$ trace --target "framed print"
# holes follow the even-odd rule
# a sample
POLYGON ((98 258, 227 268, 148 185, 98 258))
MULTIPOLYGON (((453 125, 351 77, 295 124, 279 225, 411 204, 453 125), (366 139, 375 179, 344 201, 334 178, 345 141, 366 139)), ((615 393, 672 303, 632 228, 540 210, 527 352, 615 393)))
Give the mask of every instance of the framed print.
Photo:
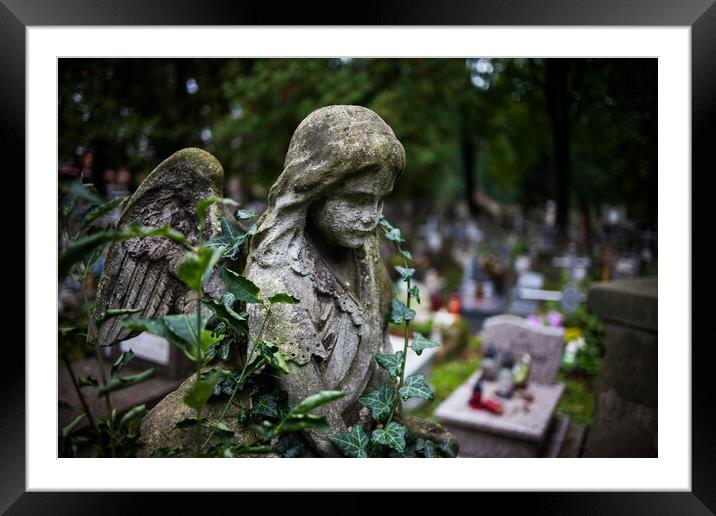
MULTIPOLYGON (((692 302, 692 278, 708 277, 707 260, 693 255, 693 243, 703 241, 711 216, 692 194, 709 191, 705 187, 693 189, 693 178, 706 175, 705 163, 713 163, 714 91, 716 91, 716 9, 710 0, 680 2, 678 5, 634 2, 625 5, 616 1, 600 4, 598 8, 585 2, 482 2, 480 5, 448 1, 439 7, 428 2, 364 3, 350 14, 288 6, 285 10, 219 1, 208 6, 184 1, 174 2, 170 11, 160 2, 97 3, 2 0, 0 6, 3 45, 0 45, 6 87, 1 97, 5 154, 21 158, 17 167, 25 171, 23 185, 26 200, 25 348, 10 347, 3 374, 0 456, 4 465, 2 486, 0 486, 0 508, 11 514, 38 512, 49 506, 69 513, 71 509, 92 512, 109 504, 112 510, 124 513, 141 508, 141 499, 107 491, 534 491, 520 499, 531 511, 599 513, 601 511, 707 514, 716 510, 716 496, 710 478, 715 474, 716 450, 712 438, 714 432, 713 391, 708 385, 710 362, 703 343, 694 338, 694 320, 704 320, 706 303, 692 302), (356 154, 342 155, 330 163, 349 163, 353 159, 361 162, 354 167, 361 170, 380 170, 375 174, 390 179, 391 186, 357 182, 354 186, 365 198, 367 187, 386 195, 407 161, 425 183, 400 192, 400 205, 383 209, 382 197, 375 202, 381 212, 392 220, 393 214, 422 213, 418 202, 420 188, 450 200, 444 202, 465 203, 465 209, 489 212, 496 204, 542 203, 539 214, 545 222, 540 226, 540 243, 554 237, 545 228, 565 228, 562 236, 570 241, 580 241, 589 230, 591 216, 614 228, 626 217, 619 207, 624 198, 635 199, 629 216, 638 219, 638 210, 648 213, 643 219, 652 222, 653 232, 645 240, 634 268, 647 267, 652 249, 656 252, 656 228, 663 240, 658 255, 662 260, 658 292, 654 281, 651 297, 639 297, 638 308, 601 301, 608 321, 607 336, 630 335, 633 339, 654 338, 648 355, 640 355, 636 358, 607 343, 607 358, 620 371, 631 371, 630 382, 637 385, 642 369, 648 369, 652 390, 644 396, 640 386, 633 389, 650 401, 638 405, 623 404, 621 422, 634 418, 649 427, 649 439, 638 436, 627 445, 629 452, 600 449, 598 430, 619 428, 622 436, 629 432, 628 425, 619 426, 619 419, 592 419, 591 401, 587 424, 591 433, 580 436, 573 455, 559 455, 560 448, 546 456, 547 434, 554 435, 556 409, 562 394, 554 379, 557 372, 573 366, 579 346, 589 346, 586 322, 571 347, 564 348, 565 334, 571 329, 571 324, 551 323, 548 317, 568 316, 589 297, 590 311, 599 305, 600 298, 581 291, 575 279, 583 253, 575 243, 567 255, 548 254, 556 280, 522 287, 521 292, 538 297, 541 306, 556 307, 537 322, 543 326, 560 326, 556 359, 546 366, 541 351, 533 351, 529 343, 515 352, 508 366, 495 330, 488 334, 482 318, 479 322, 486 348, 479 344, 485 372, 487 335, 500 353, 502 370, 497 367, 494 380, 476 381, 467 375, 452 380, 450 392, 458 392, 460 384, 468 397, 483 396, 470 406, 463 403, 454 411, 462 410, 472 422, 471 431, 485 432, 496 413, 506 421, 515 383, 519 384, 519 364, 545 384, 529 418, 536 418, 539 411, 546 410, 538 437, 534 437, 539 446, 516 446, 512 437, 495 445, 494 440, 484 440, 480 446, 509 447, 504 454, 482 456, 463 442, 466 420, 451 414, 448 393, 429 406, 435 419, 459 438, 461 457, 454 461, 413 461, 405 450, 413 444, 412 454, 425 456, 426 441, 402 441, 402 446, 395 445, 391 428, 397 400, 383 405, 388 407, 383 416, 378 416, 379 391, 368 389, 368 376, 355 381, 365 388, 361 401, 370 410, 342 427, 344 438, 362 423, 377 441, 356 454, 370 457, 362 461, 333 457, 328 463, 335 474, 326 475, 325 462, 318 458, 332 443, 343 453, 345 450, 336 440, 320 443, 307 436, 306 448, 317 453, 294 461, 272 461, 269 458, 239 457, 238 461, 187 458, 198 454, 176 452, 189 446, 158 445, 153 457, 166 457, 172 453, 180 453, 176 458, 148 459, 149 454, 129 460, 123 457, 136 457, 131 450, 124 455, 116 450, 129 441, 131 418, 123 420, 128 432, 120 438, 111 422, 104 447, 96 456, 67 438, 78 424, 85 428, 100 428, 94 421, 83 422, 81 412, 90 413, 82 396, 63 398, 57 364, 69 363, 68 354, 57 353, 55 339, 59 296, 71 306, 74 295, 53 283, 58 271, 46 264, 57 257, 58 186, 51 166, 84 178, 84 158, 103 155, 96 148, 85 148, 62 136, 95 128, 81 91, 74 91, 71 81, 90 83, 93 79, 108 84, 95 109, 115 110, 118 118, 127 122, 107 128, 106 147, 113 146, 112 134, 132 130, 140 111, 112 102, 121 95, 132 95, 150 114, 154 104, 173 99, 172 112, 155 117, 146 127, 157 127, 169 135, 165 146, 156 133, 142 138, 140 129, 128 146, 133 150, 116 162, 130 163, 125 167, 94 163, 104 173, 92 175, 93 182, 118 198, 124 190, 128 198, 141 182, 133 170, 150 170, 176 150, 172 138, 185 129, 187 135, 177 139, 202 148, 220 159, 224 182, 212 195, 220 198, 232 188, 250 193, 230 197, 241 200, 243 213, 235 212, 239 222, 255 215, 251 200, 268 198, 267 214, 243 229, 280 247, 282 231, 261 233, 277 204, 291 208, 282 212, 284 217, 298 217, 292 236, 305 229, 312 243, 311 233, 333 236, 325 241, 352 249, 356 225, 343 216, 350 211, 356 220, 369 218, 352 193, 341 193, 347 200, 339 210, 331 202, 330 172, 308 187, 271 186, 277 174, 262 185, 261 170, 274 169, 288 177, 297 166, 309 170, 320 166, 304 165, 315 137, 309 129, 318 125, 338 139, 339 130, 349 133, 352 127, 369 127, 381 135, 394 134, 387 142, 362 142, 356 154), (560 149, 560 111, 553 104, 570 96, 567 104, 580 101, 563 82, 564 92, 555 94, 554 79, 564 72, 562 64, 588 59, 599 64, 598 72, 592 72, 595 89, 610 81, 620 85, 618 101, 631 102, 629 119, 608 120, 610 103, 617 102, 608 94, 597 108, 579 103, 606 118, 575 122, 575 129, 592 136, 574 151, 560 149), (451 88, 450 62, 462 73, 469 67, 471 87, 486 91, 495 86, 488 81, 496 66, 514 75, 504 97, 509 101, 497 107, 486 102, 475 108, 466 101, 462 105, 454 92, 454 113, 474 112, 474 117, 452 118, 433 92, 451 88), (594 182, 565 191, 548 185, 521 171, 543 167, 560 171, 560 153, 564 150, 567 162, 583 160, 577 164, 594 182), (544 80, 544 89, 534 104, 547 107, 542 119, 513 107, 523 101, 534 86, 528 82, 536 77, 544 80), (485 124, 489 115, 492 132, 473 145, 457 138, 454 143, 444 143, 450 135, 463 135, 462 124, 485 124), (339 84, 339 76, 352 66, 363 67, 361 77, 384 74, 381 88, 366 80, 339 84), (654 158, 621 159, 624 145, 647 139, 648 154, 654 158), (291 110, 285 103, 298 102, 292 94, 313 81, 325 83, 312 89, 313 100, 291 110), (370 169, 360 158, 372 144, 376 153, 389 146, 383 162, 370 169), (341 126, 343 114, 323 111, 330 104, 358 104, 348 107, 352 118, 341 126), (643 314, 650 301, 652 318, 644 324, 623 315, 628 309, 643 314), (582 210, 584 191, 593 188, 593 195, 601 195, 600 203, 582 210), (470 171, 464 179, 451 180, 451 170, 470 162, 470 171), (172 92, 166 86, 151 87, 151 77, 175 77, 167 83, 176 88, 172 92), (382 96, 380 88, 387 91, 391 74, 403 74, 405 80, 382 96), (519 145, 505 143, 512 133, 529 134, 527 142, 519 145), (511 170, 500 182, 490 175, 492 165, 511 170), (645 85, 646 97, 630 96, 634 81, 645 85), (421 117, 413 116, 412 125, 401 122, 400 114, 425 110, 421 117), (227 79, 212 86, 210 95, 203 73, 227 79), (503 193, 518 182, 532 181, 517 194, 503 193), (241 170, 240 180, 229 184, 228 170, 241 170), (566 230, 570 220, 581 220, 571 233, 566 230), (70 128, 66 107, 70 105, 74 118, 70 128), (350 238, 336 228, 343 220, 350 238), (534 76, 518 69, 534 65, 534 76), (621 132, 612 133, 604 129, 618 124, 621 132), (489 381, 495 381, 495 394, 490 397, 489 381), (542 461, 531 461, 524 457, 553 457, 542 461), (488 194, 469 183, 478 180, 488 194), (250 77, 233 81, 225 78, 234 73, 236 77, 250 77), (267 127, 264 131, 251 126, 260 122, 267 127), (344 87, 339 93, 324 84, 344 87), (248 120, 246 112, 263 114, 248 120), (64 491, 96 491, 80 495, 64 491), (255 88, 258 93, 246 94, 243 89, 255 88), (690 173, 700 167, 705 171, 701 175, 690 173), (295 73, 295 79, 275 79, 295 73), (598 162, 588 156, 603 153, 598 162), (522 457, 502 462, 498 457, 522 457), (631 170, 634 166, 643 171, 641 176, 631 170), (384 459, 399 452, 402 458, 384 459), (545 402, 554 391, 554 402, 545 402), (433 147, 423 143, 432 137, 433 147), (233 159, 241 152, 247 157, 233 159), (365 71, 378 62, 374 71, 365 71), (270 149, 261 151, 262 142, 270 149)), ((208 335, 196 339, 197 353, 182 349, 167 321, 166 333, 157 332, 158 339, 145 338, 141 344, 129 341, 129 333, 115 340, 122 343, 104 359, 112 362, 112 378, 116 378, 129 360, 152 370, 158 383, 165 386, 147 397, 149 409, 202 365, 202 353, 223 353, 218 335, 231 325, 233 309, 223 319, 216 315, 208 335), (216 340, 203 346, 204 338, 216 340), (215 325, 219 320, 223 326, 217 331, 215 325)), ((445 317, 461 316, 472 332, 472 321, 467 315, 468 303, 500 294, 504 280, 497 267, 485 261, 458 262, 459 275, 479 266, 467 284, 461 275, 441 299, 422 299, 441 307, 445 317)), ((411 268, 411 261, 394 261, 391 279, 398 288, 405 288, 406 303, 384 303, 393 324, 384 328, 377 341, 396 340, 392 350, 403 349, 403 358, 416 341, 433 342, 422 336, 434 330, 434 318, 429 329, 420 329, 414 310, 411 312, 411 275, 417 274, 422 287, 430 279, 411 268)), ((351 294, 335 306, 347 313, 346 299, 375 299, 367 294, 370 285, 380 283, 370 267, 358 261, 345 273, 335 272, 335 283, 351 294)), ((312 360, 311 353, 323 353, 321 384, 334 386, 327 379, 343 366, 329 361, 332 351, 330 331, 322 333, 321 348, 303 344, 287 348, 296 363, 312 360)), ((600 257, 604 257, 597 279, 625 278, 631 265, 612 257, 611 237, 605 229, 600 235, 600 257)), ((123 386, 110 386, 102 366, 99 372, 87 369, 80 385, 69 367, 70 375, 64 381, 78 393, 96 388, 106 397, 123 386)), ((399 256, 420 262, 421 253, 438 263, 438 253, 430 254, 429 223, 419 226, 426 234, 424 247, 405 255, 401 246, 400 231, 384 219, 380 223, 390 241, 398 244, 399 256)), ((224 427, 225 409, 206 440, 192 437, 189 441, 202 457, 232 456, 236 449, 215 444, 210 455, 207 445, 217 432, 235 432, 224 427)), ((376 370, 386 369, 400 389, 407 382, 419 393, 424 384, 417 385, 423 370, 414 376, 403 375, 409 364, 404 361, 391 372, 390 357, 395 355, 378 355, 376 370)), ((227 409, 234 398, 243 373, 224 384, 217 373, 205 396, 228 397, 227 409)), ((201 434, 202 416, 210 417, 205 398, 171 428, 197 427, 196 436, 201 434)), ((279 255, 329 256, 316 236, 318 244, 294 245, 294 240, 279 255)), ((266 367, 286 355, 274 336, 264 345, 266 367)), ((204 240, 215 241, 219 234, 191 237, 188 250, 199 257, 204 240)), ((270 298, 287 307, 307 301, 292 293, 270 298)), ((226 211, 221 202, 199 215, 199 236, 205 228, 201 216, 231 211, 228 200, 226 211)), ((274 399, 254 384, 255 393, 266 394, 267 413, 283 413, 276 408, 280 396, 274 399)), ((248 305, 259 295, 245 284, 237 295, 248 305)), ((341 339, 350 339, 351 320, 325 323, 341 328, 341 339)), ((252 451, 280 442, 278 433, 252 444, 252 451)), ((509 225, 523 218, 495 207, 500 224, 509 217, 509 225)), ((514 424, 489 434, 492 439, 514 436, 514 424)), ((620 401, 587 392, 601 411, 606 404, 620 401)), ((104 271, 121 270, 110 255, 100 259, 104 271)), ((346 262, 324 262, 327 271, 341 271, 346 262)), ((317 295, 315 309, 325 314, 327 301, 317 295)), ((131 310, 139 309, 109 305, 101 317, 112 317, 110 309, 131 310)), ((501 252, 479 247, 482 254, 497 259, 501 252)), ((251 276, 262 287, 274 277, 251 276)), ((525 408, 533 401, 538 388, 525 395, 525 408)), ((124 225, 118 211, 119 226, 145 232, 128 223, 124 225)), ((142 207, 141 197, 133 195, 130 203, 142 207)), ((86 264, 83 282, 96 262, 86 264)), ((254 312, 249 308, 237 318, 243 320, 254 312)), ((134 378, 138 384, 145 380, 138 369, 134 378)), ((59 276, 63 276, 62 256, 58 257, 59 276)), ((193 183, 197 196, 203 179, 193 183)), ((295 329, 300 342, 308 334, 295 329)), ((575 78, 586 72, 577 64, 575 78)), ((299 317, 291 319, 297 326, 306 322, 299 317)), ((179 286, 172 296, 186 296, 179 286)), ((444 332, 433 339, 448 342, 444 332)), ((534 264, 538 255, 525 251, 534 264)), ((345 149, 351 138, 334 148, 345 149)), ((433 399, 433 392, 423 393, 425 399, 433 399)), ((199 281, 196 291, 207 292, 199 281)), ((131 414, 126 406, 118 415, 131 414)), ((578 362, 585 372, 590 364, 578 362)), ((370 313, 368 308, 360 308, 360 314, 370 313)), ((598 373, 588 383, 591 390, 598 373)), ((470 232, 459 226, 461 236, 470 232)), ((162 173, 160 164, 152 175, 162 173)), ((233 243, 221 239, 222 247, 233 243)), ((270 428, 271 415, 263 428, 270 428)), ((104 303, 98 292, 97 305, 104 303)), ((256 419, 255 433, 262 420, 256 419)), ((175 186, 166 180, 164 188, 175 186)), ((456 206, 449 213, 461 213, 456 206)), ((250 411, 244 417, 254 417, 250 411)))

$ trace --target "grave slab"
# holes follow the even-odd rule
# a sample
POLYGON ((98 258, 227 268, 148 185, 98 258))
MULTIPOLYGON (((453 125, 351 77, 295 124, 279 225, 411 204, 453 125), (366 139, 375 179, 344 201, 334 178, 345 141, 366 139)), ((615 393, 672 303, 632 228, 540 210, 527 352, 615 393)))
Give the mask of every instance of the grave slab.
POLYGON ((535 398, 530 402, 516 396, 507 400, 499 398, 494 394, 497 388, 497 382, 483 382, 483 398, 499 399, 504 409, 502 414, 493 414, 487 411, 472 409, 468 404, 475 383, 480 373, 476 372, 436 409, 434 414, 437 418, 460 443, 460 457, 539 457, 548 438, 554 413, 565 386, 560 384, 548 385, 532 383, 525 389, 535 398))

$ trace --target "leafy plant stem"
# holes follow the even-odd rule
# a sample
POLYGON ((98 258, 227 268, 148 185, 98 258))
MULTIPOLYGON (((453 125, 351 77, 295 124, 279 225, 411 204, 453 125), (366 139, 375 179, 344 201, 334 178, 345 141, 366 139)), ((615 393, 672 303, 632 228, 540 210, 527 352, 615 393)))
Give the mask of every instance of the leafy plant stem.
MULTIPOLYGON (((245 363, 239 378, 236 383, 228 401, 224 407, 221 414, 217 425, 223 422, 230 407, 238 391, 242 388, 245 381, 245 372, 247 371, 255 350, 257 346, 254 346, 250 355, 245 363)), ((262 336, 266 322, 270 315, 272 306, 270 303, 259 331, 259 332, 253 342, 258 342, 262 336)), ((216 425, 212 430, 207 438, 203 443, 202 448, 206 447, 214 436, 216 429, 216 425)))
MULTIPOLYGON (((400 369, 400 376, 395 398, 390 414, 386 422, 387 426, 392 420, 400 400, 399 392, 403 385, 404 381, 405 365, 408 351, 409 341, 409 334, 408 330, 409 326, 409 321, 405 320, 403 325, 404 335, 403 360, 400 369)), ((410 291, 411 285, 410 276, 406 280, 407 289, 406 294, 406 306, 410 309, 411 299, 410 291)), ((401 255, 404 267, 408 267, 407 260, 401 255)), ((399 253, 401 252, 400 246, 396 244, 396 247, 399 253)))
POLYGON ((65 353, 62 353, 62 359, 67 369, 76 392, 81 403, 83 407, 84 411, 93 430, 99 438, 99 433, 96 424, 82 392, 80 388, 75 375, 68 357, 65 353))
MULTIPOLYGON (((113 411, 110 396, 108 393, 105 397, 107 411, 107 416, 109 423, 110 444, 111 456, 113 459, 116 455, 115 432, 114 426, 113 411)), ((88 265, 85 265, 82 276, 81 289, 84 302, 87 312, 89 324, 91 328, 90 334, 96 333, 92 327, 94 324, 91 312, 90 312, 87 294, 85 285, 89 269, 88 265)), ((104 364, 99 347, 93 339, 89 344, 94 348, 97 364, 102 382, 103 387, 107 385, 107 379, 104 367, 104 364)))

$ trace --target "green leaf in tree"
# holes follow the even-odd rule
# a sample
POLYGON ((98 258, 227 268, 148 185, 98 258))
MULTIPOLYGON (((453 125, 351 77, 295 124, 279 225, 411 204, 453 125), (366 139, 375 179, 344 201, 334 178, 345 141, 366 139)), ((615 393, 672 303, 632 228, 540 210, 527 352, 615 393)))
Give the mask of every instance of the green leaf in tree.
POLYGON ((212 394, 215 386, 222 377, 221 371, 213 369, 196 377, 191 387, 186 393, 183 398, 184 403, 193 409, 198 410, 205 405, 207 401, 212 394))
POLYGON ((392 301, 390 317, 390 322, 396 324, 400 324, 406 321, 410 321, 414 319, 415 315, 415 311, 407 307, 403 302, 396 298, 395 297, 392 301))
POLYGON ((322 391, 317 394, 307 397, 300 403, 291 409, 289 413, 291 415, 302 414, 306 414, 312 410, 320 406, 345 396, 347 392, 339 391, 322 391))
POLYGON ((257 415, 274 418, 278 417, 277 403, 278 401, 277 397, 271 394, 266 394, 259 397, 251 409, 252 413, 257 415))
POLYGON ((91 209, 84 215, 81 226, 83 229, 88 227, 98 219, 110 212, 123 203, 126 199, 126 197, 118 197, 98 206, 96 206, 91 209))
POLYGON ((434 396, 432 391, 425 381, 425 374, 419 373, 407 377, 403 386, 401 387, 399 392, 402 399, 407 400, 413 398, 421 398, 427 400, 432 400, 434 396))
MULTIPOLYGON (((232 309, 230 304, 220 302, 213 300, 205 300, 204 302, 214 313, 217 318, 222 321, 238 334, 241 335, 248 335, 248 322, 245 317, 243 317, 232 309)), ((230 292, 228 295, 233 296, 230 292)))
POLYGON ((360 458, 367 458, 367 449, 369 442, 369 437, 360 425, 356 424, 352 428, 350 432, 336 432, 331 436, 331 440, 345 457, 360 458))
POLYGON ((252 304, 257 303, 262 303, 258 296, 260 289, 252 282, 248 279, 226 268, 222 268, 220 274, 221 278, 228 290, 230 292, 234 295, 236 299, 252 304))
POLYGON ((360 403, 369 408, 374 419, 380 422, 385 421, 389 416, 395 401, 395 393, 389 384, 384 384, 381 388, 373 391, 359 399, 360 403))
POLYGON ((120 420, 119 424, 119 428, 125 427, 128 423, 137 418, 141 418, 146 412, 146 406, 143 404, 134 407, 127 412, 120 420))
POLYGON ((178 275, 190 290, 201 291, 203 283, 208 279, 214 266, 219 260, 224 249, 220 247, 201 247, 197 253, 191 252, 186 254, 184 260, 178 267, 178 275))
POLYGON ((395 270, 400 274, 402 281, 406 281, 410 278, 414 276, 415 272, 415 268, 408 268, 400 266, 394 266, 395 270))
POLYGON ((150 379, 155 376, 156 369, 152 368, 141 373, 123 378, 116 378, 112 380, 106 385, 100 388, 98 395, 100 396, 105 396, 110 393, 119 390, 135 385, 150 379))
POLYGON ((119 373, 125 368, 127 364, 134 356, 134 352, 130 348, 130 350, 122 353, 117 359, 112 366, 110 375, 112 379, 116 378, 119 373))
POLYGON ((86 414, 82 413, 62 429, 62 436, 65 440, 75 430, 86 416, 86 414))
POLYGON ((268 301, 273 304, 283 303, 286 304, 296 304, 300 302, 300 300, 289 294, 285 293, 277 293, 268 298, 268 301))
POLYGON ((413 341, 410 346, 417 355, 421 355, 422 351, 425 349, 437 347, 439 346, 439 344, 426 338, 419 332, 413 332, 413 341))
POLYGON ((398 377, 400 376, 404 359, 404 355, 403 351, 399 351, 393 354, 381 354, 377 353, 374 355, 375 359, 379 366, 388 371, 391 376, 398 377))
POLYGON ((100 314, 96 321, 97 324, 114 317, 118 317, 124 315, 141 312, 144 309, 140 308, 119 308, 117 309, 108 309, 100 314))
POLYGON ((386 446, 400 453, 404 453, 406 444, 405 437, 407 430, 405 427, 396 422, 392 422, 382 429, 376 429, 372 431, 371 441, 376 444, 386 446))

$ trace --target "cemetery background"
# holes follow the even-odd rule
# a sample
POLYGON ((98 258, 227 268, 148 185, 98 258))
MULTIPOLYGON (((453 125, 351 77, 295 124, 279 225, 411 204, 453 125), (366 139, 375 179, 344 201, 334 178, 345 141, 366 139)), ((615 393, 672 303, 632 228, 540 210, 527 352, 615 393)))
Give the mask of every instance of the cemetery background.
MULTIPOLYGON (((182 147, 197 146, 214 154, 226 169, 225 196, 260 214, 269 188, 277 176, 293 129, 312 109, 331 104, 361 104, 374 110, 391 125, 406 149, 407 167, 384 210, 387 218, 401 228, 416 261, 416 276, 424 297, 410 329, 440 339, 442 346, 413 366, 428 373, 437 394, 432 402, 408 410, 435 419, 435 409, 478 370, 485 345, 480 333, 487 317, 512 312, 536 324, 564 328, 564 348, 557 381, 566 386, 555 412, 571 418, 570 453, 581 456, 593 418, 596 380, 604 358, 604 323, 588 309, 586 295, 594 282, 657 274, 656 171, 656 60, 630 59, 473 59, 199 60, 61 60, 59 74, 60 151, 58 169, 61 187, 80 176, 108 198, 129 195, 158 162, 182 147), (578 287, 577 309, 568 314, 560 303, 573 283, 578 287)), ((148 343, 135 359, 135 366, 162 364, 162 375, 124 392, 133 404, 139 395, 150 406, 187 377, 191 369, 165 347, 148 343)), ((76 283, 64 281, 58 285, 60 326, 84 326, 86 307, 76 283)), ((67 382, 68 368, 60 356, 60 430, 78 411, 67 382)), ((96 375, 90 353, 78 342, 64 354, 80 376, 96 375)), ((103 264, 100 257, 88 280, 89 303, 103 264)), ((400 259, 388 245, 382 251, 390 270, 400 259)), ((100 224, 116 220, 117 211, 100 218, 100 224)), ((400 327, 391 330, 399 338, 400 327)))

